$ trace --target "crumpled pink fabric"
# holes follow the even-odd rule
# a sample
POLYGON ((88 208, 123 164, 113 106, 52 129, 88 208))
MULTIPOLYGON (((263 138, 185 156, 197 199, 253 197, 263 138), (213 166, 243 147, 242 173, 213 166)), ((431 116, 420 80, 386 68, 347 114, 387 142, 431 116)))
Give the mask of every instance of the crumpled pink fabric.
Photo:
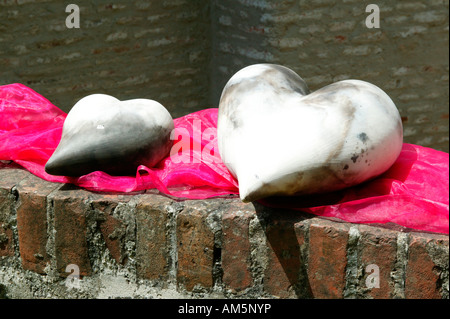
MULTIPOLYGON (((100 192, 134 192, 149 189, 155 189, 166 195, 184 199, 202 199, 239 194, 238 183, 222 162, 217 147, 217 108, 206 109, 175 119, 174 153, 152 168, 141 166, 137 169, 136 176, 112 176, 100 171, 93 172, 77 178, 54 176, 45 173, 44 168, 45 164, 59 143, 66 114, 41 95, 21 84, 0 85, 0 160, 12 160, 34 174, 48 181, 60 183, 70 183, 89 190, 100 192)), ((366 183, 334 193, 306 197, 283 197, 267 199, 260 202, 265 205, 299 210, 316 215, 335 218, 354 223, 393 223, 417 230, 449 234, 449 154, 429 148, 405 143, 397 161, 386 173, 366 183)))

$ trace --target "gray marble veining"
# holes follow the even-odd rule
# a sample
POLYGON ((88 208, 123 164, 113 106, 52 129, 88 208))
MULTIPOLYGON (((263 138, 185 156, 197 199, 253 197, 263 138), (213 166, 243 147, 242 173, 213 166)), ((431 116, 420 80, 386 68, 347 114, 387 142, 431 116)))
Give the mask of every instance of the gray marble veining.
POLYGON ((295 72, 283 66, 270 64, 255 64, 242 69, 231 78, 223 90, 219 105, 218 134, 219 151, 223 161, 232 174, 238 179, 241 200, 248 202, 274 195, 299 195, 334 191, 359 184, 383 173, 395 162, 401 150, 403 142, 403 130, 400 115, 394 103, 386 93, 375 85, 359 80, 348 80, 336 82, 311 93, 306 84, 295 72))

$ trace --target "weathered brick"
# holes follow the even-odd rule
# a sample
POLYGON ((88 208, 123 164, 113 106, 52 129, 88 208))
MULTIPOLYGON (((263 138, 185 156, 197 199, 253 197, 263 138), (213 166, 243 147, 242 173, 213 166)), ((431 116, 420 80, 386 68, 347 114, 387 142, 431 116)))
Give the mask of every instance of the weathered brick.
POLYGON ((143 278, 153 280, 168 280, 171 262, 170 249, 170 237, 168 236, 169 208, 173 202, 172 200, 163 196, 151 195, 143 195, 140 199, 136 207, 136 216, 137 234, 136 245, 137 275, 143 278))
POLYGON ((250 269, 251 265, 250 255, 251 257, 251 247, 249 239, 249 224, 251 219, 255 217, 254 209, 252 204, 246 204, 235 202, 228 210, 224 212, 222 219, 223 234, 222 243, 222 254, 221 254, 223 273, 223 282, 227 288, 237 292, 244 290, 252 286, 253 282, 250 269))
POLYGON ((309 281, 312 293, 315 298, 342 298, 345 285, 345 272, 347 264, 347 249, 349 225, 347 224, 328 221, 315 218, 310 226, 309 237, 308 272, 309 281))
POLYGON ((113 216, 114 209, 118 206, 119 202, 129 201, 128 197, 116 195, 99 195, 99 197, 92 200, 91 205, 94 210, 100 213, 100 216, 96 216, 99 226, 101 232, 107 248, 116 262, 123 265, 127 260, 127 256, 125 250, 125 242, 124 238, 126 226, 122 220, 113 216))
POLYGON ((55 249, 56 267, 61 276, 66 276, 69 274, 65 272, 66 267, 71 264, 78 266, 80 272, 79 274, 83 276, 91 274, 91 266, 89 258, 86 236, 87 234, 87 227, 86 216, 89 210, 88 197, 89 199, 89 192, 67 185, 65 185, 57 191, 50 194, 48 198, 52 200, 54 217, 55 240, 54 238, 55 249))
POLYGON ((47 233, 47 196, 60 185, 48 182, 33 175, 29 174, 27 178, 23 180, 16 186, 19 194, 19 201, 17 209, 17 224, 19 240, 19 247, 22 264, 23 269, 31 270, 40 273, 45 273, 44 269, 49 261, 49 256, 46 250, 48 234, 47 233))
POLYGON ((434 269, 439 276, 438 284, 437 289, 439 290, 440 294, 443 299, 449 299, 449 261, 450 263, 449 254, 449 235, 443 235, 433 234, 433 239, 427 247, 426 247, 429 255, 435 265, 434 269))
POLYGON ((1 194, 6 194, 10 192, 12 188, 18 184, 22 179, 26 178, 30 174, 26 170, 13 163, 7 163, 0 161, 0 190, 1 194))
POLYGON ((29 174, 26 171, 18 168, 18 166, 12 163, 8 164, 4 162, 0 162, 0 257, 5 256, 14 256, 14 246, 15 246, 12 226, 15 222, 16 218, 15 206, 17 198, 17 192, 13 192, 13 188, 23 179, 29 174))
POLYGON ((204 209, 207 204, 203 201, 195 202, 187 200, 185 209, 178 214, 176 232, 178 255, 177 282, 185 287, 188 291, 192 291, 196 285, 206 288, 213 287, 214 240, 214 233, 207 225, 206 220, 208 211, 204 209))
POLYGON ((340 31, 347 31, 352 30, 355 26, 356 22, 354 21, 347 21, 343 22, 337 22, 333 23, 329 26, 329 30, 333 32, 340 31))
POLYGON ((359 286, 369 290, 366 294, 372 298, 379 299, 388 299, 392 297, 392 289, 391 272, 394 268, 396 263, 397 247, 397 232, 386 229, 362 225, 358 226, 360 234, 358 253, 364 276, 362 276, 359 286), (376 276, 375 271, 379 271, 379 287, 370 288, 367 284, 368 276, 372 275, 376 276), (367 266, 375 265, 375 270, 372 270, 367 266), (368 269, 369 273, 365 271, 368 269))
POLYGON ((282 298, 296 297, 303 294, 300 290, 304 287, 299 287, 299 277, 303 267, 302 260, 300 256, 300 246, 298 240, 298 233, 296 233, 295 225, 299 220, 299 212, 282 211, 280 212, 271 212, 267 218, 266 233, 268 253, 267 252, 268 260, 264 276, 264 287, 267 292, 274 296, 282 298))
POLYGON ((14 254, 13 239, 13 232, 11 228, 7 228, 3 226, 3 223, 0 219, 0 223, 2 224, 2 227, 0 227, 0 257, 9 256, 13 256, 14 254))
POLYGON ((436 241, 435 236, 429 234, 419 233, 411 233, 408 251, 408 259, 406 268, 405 283, 405 297, 408 299, 438 299, 442 298, 440 290, 440 274, 436 266, 427 249, 429 245, 436 241))
MULTIPOLYGON (((70 264, 77 264, 82 276, 92 274, 90 258, 98 258, 94 246, 87 248, 92 232, 99 228, 112 255, 118 263, 124 263, 132 245, 126 237, 131 232, 136 245, 135 256, 138 277, 158 281, 158 287, 176 278, 181 291, 204 291, 221 282, 227 292, 239 296, 253 295, 263 290, 263 296, 309 298, 342 298, 345 293, 356 292, 360 297, 381 298, 448 298, 449 241, 447 235, 416 233, 405 234, 405 228, 387 228, 376 225, 354 225, 326 220, 301 213, 242 203, 238 200, 175 201, 159 195, 141 194, 137 198, 132 195, 95 194, 72 186, 48 183, 23 170, 1 167, 0 172, 0 253, 2 264, 12 268, 8 257, 20 255, 13 248, 19 247, 23 265, 18 271, 25 269, 43 273, 47 262, 56 266, 61 276, 66 276, 65 269, 70 264), (380 288, 369 288, 366 283, 369 273, 365 268, 369 265, 376 265, 379 271, 380 288), (11 242, 19 234, 19 245, 11 242)), ((92 261, 96 271, 101 258, 92 261)))
POLYGON ((396 4, 396 9, 400 11, 401 12, 413 11, 422 10, 426 9, 426 4, 419 2, 407 1, 409 2, 405 2, 396 4))
POLYGON ((343 53, 344 55, 355 56, 365 56, 369 55, 372 51, 372 48, 368 45, 361 45, 357 46, 351 47, 344 49, 343 53))
POLYGON ((446 21, 447 20, 448 22, 448 15, 445 15, 447 14, 436 11, 425 11, 427 12, 422 12, 418 13, 413 16, 413 20, 419 23, 433 23, 440 24, 446 21))

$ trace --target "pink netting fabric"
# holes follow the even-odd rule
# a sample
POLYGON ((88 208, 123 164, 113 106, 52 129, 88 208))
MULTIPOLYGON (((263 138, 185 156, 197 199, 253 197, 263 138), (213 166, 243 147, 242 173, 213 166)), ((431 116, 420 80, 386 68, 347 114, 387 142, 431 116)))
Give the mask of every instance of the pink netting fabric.
MULTIPOLYGON (((155 189, 166 195, 184 199, 203 199, 238 194, 238 183, 222 162, 218 153, 216 133, 218 108, 210 108, 175 119, 174 152, 155 167, 150 168, 141 165, 136 172, 136 176, 112 176, 100 171, 75 178, 48 175, 44 170, 45 164, 59 143, 66 114, 38 93, 21 84, 0 85, 0 160, 12 160, 37 176, 51 182, 70 183, 92 191, 103 192, 134 192, 149 189, 155 189)), ((264 205, 294 209, 317 215, 336 218, 353 223, 393 223, 418 230, 449 234, 449 154, 429 148, 405 143, 397 161, 387 172, 375 179, 358 186, 329 194, 313 196, 307 198, 295 197, 276 198, 260 201, 264 205)))

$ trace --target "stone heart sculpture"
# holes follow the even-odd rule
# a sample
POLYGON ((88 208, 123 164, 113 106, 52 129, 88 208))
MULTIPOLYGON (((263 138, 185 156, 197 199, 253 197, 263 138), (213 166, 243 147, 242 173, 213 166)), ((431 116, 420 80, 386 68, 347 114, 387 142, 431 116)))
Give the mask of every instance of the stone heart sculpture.
POLYGON ((218 126, 218 145, 221 158, 229 170, 238 180, 241 200, 247 202, 275 195, 300 195, 335 191, 364 182, 385 172, 396 160, 401 150, 403 142, 403 132, 401 118, 395 105, 386 93, 376 86, 366 82, 357 80, 347 80, 334 83, 314 92, 310 93, 306 84, 296 73, 286 67, 270 64, 257 64, 245 68, 236 73, 228 82, 223 90, 219 105, 218 126))
POLYGON ((121 175, 136 174, 136 169, 140 164, 152 167, 167 156, 173 143, 170 139, 170 134, 174 127, 173 119, 169 113, 162 105, 155 101, 147 99, 137 99, 121 101, 111 96, 103 94, 93 94, 80 99, 69 112, 63 126, 62 136, 58 146, 46 164, 45 168, 46 172, 53 175, 78 176, 99 170, 112 174, 121 175))

